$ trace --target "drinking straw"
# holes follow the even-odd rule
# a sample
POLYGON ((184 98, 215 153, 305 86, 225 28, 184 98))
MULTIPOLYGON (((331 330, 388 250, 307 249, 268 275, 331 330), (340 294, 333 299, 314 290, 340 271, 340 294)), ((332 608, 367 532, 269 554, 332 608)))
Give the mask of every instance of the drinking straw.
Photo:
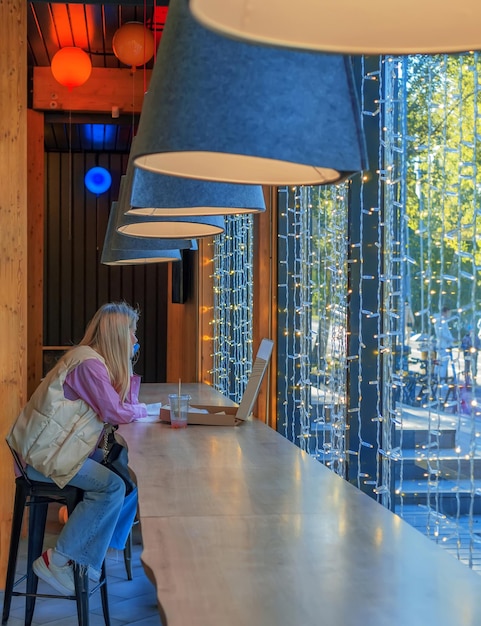
POLYGON ((178 401, 178 409, 179 421, 181 418, 181 378, 179 378, 179 382, 178 401))

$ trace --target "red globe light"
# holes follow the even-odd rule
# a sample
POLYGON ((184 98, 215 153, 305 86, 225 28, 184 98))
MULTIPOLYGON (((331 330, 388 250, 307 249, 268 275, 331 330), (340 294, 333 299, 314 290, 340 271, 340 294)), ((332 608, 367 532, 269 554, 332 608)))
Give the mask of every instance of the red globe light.
POLYGON ((66 47, 59 49, 52 59, 51 66, 51 70, 54 77, 60 84, 66 87, 70 90, 83 84, 89 79, 92 69, 92 65, 89 55, 81 49, 76 47, 66 47))

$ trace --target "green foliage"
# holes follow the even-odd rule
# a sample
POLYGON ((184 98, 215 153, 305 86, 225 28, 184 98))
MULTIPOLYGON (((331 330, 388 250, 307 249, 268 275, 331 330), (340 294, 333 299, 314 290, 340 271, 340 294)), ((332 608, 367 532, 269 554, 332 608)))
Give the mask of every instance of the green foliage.
POLYGON ((409 237, 409 254, 417 263, 411 284, 413 309, 420 309, 422 299, 431 303, 434 309, 443 302, 449 302, 450 306, 465 310, 479 308, 478 296, 480 285, 476 270, 481 264, 481 252, 477 235, 481 227, 478 211, 480 184, 477 173, 481 165, 481 112, 481 91, 478 85, 478 72, 481 68, 477 54, 464 55, 414 56, 406 58, 403 67, 406 84, 407 118, 406 167, 406 212, 409 237))

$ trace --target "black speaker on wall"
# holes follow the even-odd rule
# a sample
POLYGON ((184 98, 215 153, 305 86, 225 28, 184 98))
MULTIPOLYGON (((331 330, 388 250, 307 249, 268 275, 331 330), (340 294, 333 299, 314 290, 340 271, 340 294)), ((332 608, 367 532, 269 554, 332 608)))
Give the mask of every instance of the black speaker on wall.
POLYGON ((172 303, 184 304, 190 298, 192 289, 194 269, 194 259, 195 251, 187 249, 181 251, 181 260, 172 263, 172 303))

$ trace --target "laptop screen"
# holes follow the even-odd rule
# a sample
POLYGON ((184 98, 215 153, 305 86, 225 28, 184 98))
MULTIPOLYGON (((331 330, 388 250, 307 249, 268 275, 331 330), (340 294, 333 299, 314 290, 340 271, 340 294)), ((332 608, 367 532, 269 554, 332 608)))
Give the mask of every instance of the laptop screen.
POLYGON ((260 344, 246 388, 236 414, 236 417, 245 421, 251 414, 258 395, 259 390, 272 353, 274 342, 268 339, 263 339, 260 344))

